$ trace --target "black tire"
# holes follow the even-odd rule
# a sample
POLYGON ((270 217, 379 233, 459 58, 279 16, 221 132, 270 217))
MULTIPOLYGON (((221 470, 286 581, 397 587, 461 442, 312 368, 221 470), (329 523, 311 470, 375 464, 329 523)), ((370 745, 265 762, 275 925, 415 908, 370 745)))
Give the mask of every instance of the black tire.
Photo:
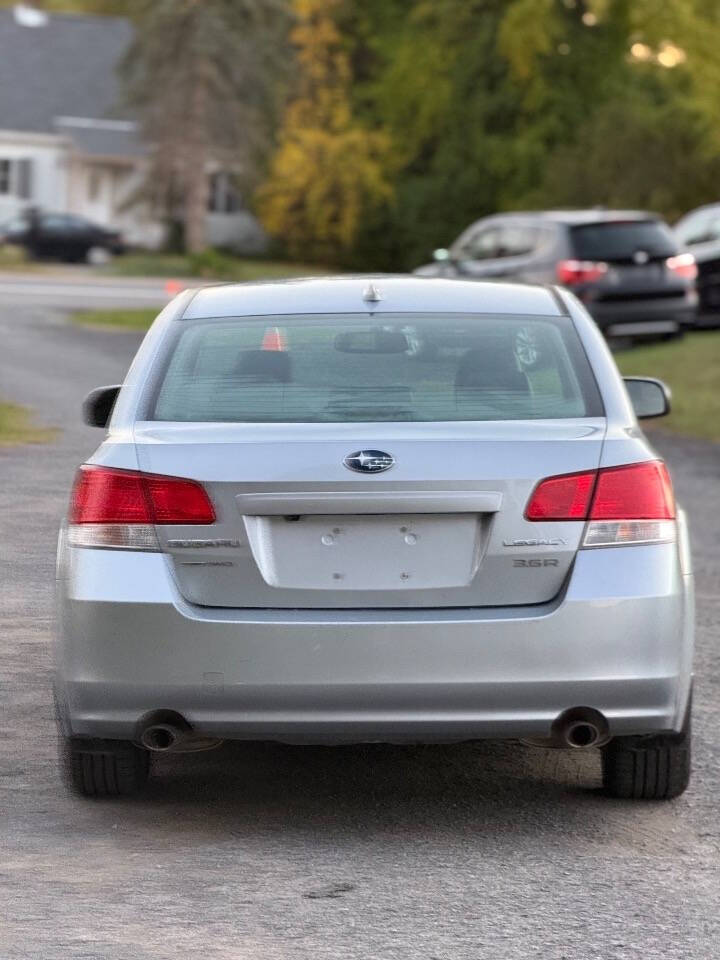
POLYGON ((683 732, 673 734, 663 734, 641 737, 619 737, 614 739, 604 748, 602 760, 604 788, 610 796, 624 799, 669 800, 681 795, 688 786, 691 773, 691 729, 690 714, 688 713, 683 732))
POLYGON ((120 741, 61 737, 60 746, 63 774, 68 785, 74 792, 87 797, 108 797, 129 796, 138 792, 146 783, 149 773, 149 754, 129 741, 120 741))

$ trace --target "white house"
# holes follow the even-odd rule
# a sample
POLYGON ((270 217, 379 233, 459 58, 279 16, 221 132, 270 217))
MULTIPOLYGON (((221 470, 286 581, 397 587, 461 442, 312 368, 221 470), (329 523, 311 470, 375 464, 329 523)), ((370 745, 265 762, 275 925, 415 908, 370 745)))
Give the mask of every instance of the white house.
MULTIPOLYGON (((72 212, 120 230, 129 244, 155 247, 163 241, 163 228, 140 203, 127 204, 136 194, 144 176, 147 152, 133 117, 122 109, 116 69, 132 39, 132 25, 125 18, 71 14, 48 14, 22 3, 0 11, 0 223, 31 205, 55 212, 72 212)), ((243 208, 227 174, 220 170, 209 173, 211 183, 207 230, 210 245, 232 247, 247 253, 263 249, 265 238, 256 220, 243 208)))

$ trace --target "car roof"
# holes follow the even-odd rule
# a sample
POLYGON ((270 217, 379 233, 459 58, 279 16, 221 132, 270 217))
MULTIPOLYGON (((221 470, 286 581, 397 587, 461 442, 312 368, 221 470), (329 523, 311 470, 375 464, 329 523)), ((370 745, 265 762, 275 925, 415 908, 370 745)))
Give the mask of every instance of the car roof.
POLYGON ((607 222, 661 220, 660 216, 651 212, 639 210, 619 210, 600 208, 591 208, 587 209, 563 209, 538 211, 510 212, 498 214, 491 217, 485 218, 488 222, 492 220, 519 219, 524 221, 536 219, 574 226, 607 222))
POLYGON ((720 209, 720 201, 715 201, 692 209, 683 215, 680 219, 681 221, 686 219, 699 213, 720 209))
POLYGON ((198 319, 243 316, 338 314, 447 313, 477 313, 558 316, 565 312, 552 288, 529 284, 471 281, 431 277, 374 275, 325 277, 208 286, 195 291, 179 319, 198 319), (367 300, 372 287, 380 300, 367 300))

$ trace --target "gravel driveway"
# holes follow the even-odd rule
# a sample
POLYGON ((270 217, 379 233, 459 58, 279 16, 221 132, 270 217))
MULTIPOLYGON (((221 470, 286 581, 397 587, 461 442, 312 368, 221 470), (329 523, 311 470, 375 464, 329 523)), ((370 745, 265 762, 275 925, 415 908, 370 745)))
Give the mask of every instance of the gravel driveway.
POLYGON ((506 958, 715 960, 720 954, 720 718, 718 632, 720 621, 720 447, 657 436, 657 446, 671 463, 679 496, 691 513, 698 589, 695 778, 686 796, 670 804, 612 802, 599 795, 599 758, 499 744, 418 748, 312 748, 223 746, 218 752, 159 760, 150 787, 140 800, 87 802, 66 795, 56 776, 50 686, 54 540, 74 468, 94 447, 101 434, 79 425, 78 403, 88 388, 120 379, 139 341, 135 335, 69 328, 61 317, 40 309, 0 309, 0 394, 36 408, 39 420, 64 427, 55 445, 0 450, 0 555, 2 559, 0 700, 0 960, 190 960, 301 959, 326 960, 502 960, 506 958))

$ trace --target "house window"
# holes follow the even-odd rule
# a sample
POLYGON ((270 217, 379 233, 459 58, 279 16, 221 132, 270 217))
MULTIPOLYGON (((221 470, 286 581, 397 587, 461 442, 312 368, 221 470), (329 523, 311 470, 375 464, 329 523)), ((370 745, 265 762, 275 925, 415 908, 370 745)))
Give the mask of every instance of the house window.
POLYGON ((15 159, 5 158, 0 158, 0 195, 14 195, 22 199, 30 200, 32 196, 32 160, 28 158, 19 158, 15 159))
POLYGON ((11 193, 11 161, 8 159, 0 159, 0 194, 5 195, 11 193))
POLYGON ((210 175, 209 182, 208 210, 213 213, 234 213, 240 209, 240 197, 232 181, 231 175, 223 171, 219 171, 210 175))

